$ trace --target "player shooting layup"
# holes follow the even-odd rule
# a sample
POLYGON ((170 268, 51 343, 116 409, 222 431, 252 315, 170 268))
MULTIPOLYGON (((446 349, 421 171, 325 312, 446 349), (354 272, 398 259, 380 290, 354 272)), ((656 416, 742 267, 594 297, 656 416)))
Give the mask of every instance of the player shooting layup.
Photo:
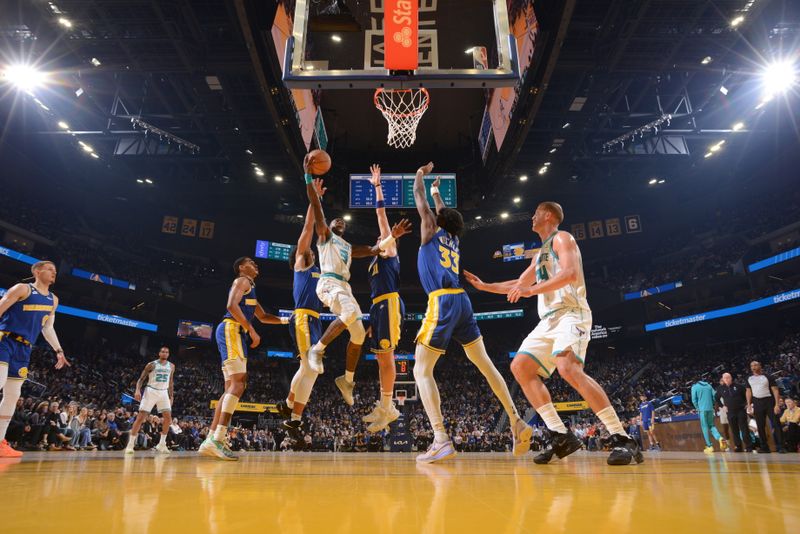
POLYGON ((445 351, 451 337, 461 343, 469 360, 479 369, 502 404, 509 417, 514 438, 513 452, 515 456, 525 455, 530 447, 532 428, 520 418, 505 382, 487 354, 480 331, 475 320, 470 299, 459 284, 460 236, 464 228, 463 218, 457 210, 445 207, 437 188, 431 187, 431 193, 436 205, 436 216, 430 209, 425 191, 423 177, 433 170, 433 162, 417 170, 414 186, 415 203, 421 218, 421 244, 418 254, 418 269, 421 283, 428 296, 427 311, 416 340, 414 375, 423 404, 434 431, 434 439, 427 452, 416 457, 418 462, 431 463, 455 456, 456 452, 444 426, 439 393, 433 374, 435 364, 445 351))
POLYGON ((485 283, 473 274, 465 271, 466 280, 479 290, 508 295, 508 302, 517 302, 519 298, 538 295, 538 310, 540 322, 522 343, 511 365, 512 372, 530 402, 553 434, 552 444, 534 459, 535 463, 547 464, 554 455, 562 458, 581 448, 581 441, 566 428, 556 411, 549 393, 540 377, 550 377, 555 370, 586 400, 611 434, 612 451, 607 461, 609 465, 627 465, 634 461, 641 464, 643 457, 637 443, 629 437, 601 386, 584 372, 583 367, 593 322, 588 302, 580 251, 572 235, 557 228, 564 218, 562 207, 554 202, 542 202, 532 217, 532 228, 542 239, 542 246, 531 264, 518 279, 495 283, 485 283))
POLYGON ((352 245, 343 238, 347 223, 340 217, 334 218, 328 227, 326 223, 318 191, 314 184, 313 177, 308 171, 310 162, 307 154, 304 164, 307 195, 314 212, 314 225, 318 240, 317 244, 321 273, 317 288, 317 294, 321 302, 331 310, 337 317, 326 330, 320 340, 309 351, 308 363, 311 369, 319 374, 324 372, 322 359, 326 347, 347 328, 351 337, 346 350, 346 374, 336 378, 335 382, 348 405, 353 405, 354 374, 361 352, 366 333, 361 318, 361 311, 349 284, 351 259, 376 256, 382 251, 389 248, 396 239, 410 232, 411 225, 409 221, 403 219, 392 227, 390 235, 375 246, 361 245, 352 245))

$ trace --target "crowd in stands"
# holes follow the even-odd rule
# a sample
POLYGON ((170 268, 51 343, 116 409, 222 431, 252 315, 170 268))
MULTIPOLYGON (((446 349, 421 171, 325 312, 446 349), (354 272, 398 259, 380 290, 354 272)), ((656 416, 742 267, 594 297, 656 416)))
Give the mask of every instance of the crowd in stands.
MULTIPOLYGON (((26 450, 122 450, 137 411, 135 404, 123 403, 123 394, 129 394, 149 357, 142 357, 132 350, 116 350, 101 344, 91 350, 87 348, 72 354, 73 366, 59 371, 51 368, 52 355, 38 348, 34 352, 32 370, 9 430, 9 441, 26 450)), ((617 356, 599 355, 588 358, 587 370, 606 390, 620 416, 629 426, 636 426, 640 393, 656 401, 658 417, 692 412, 688 390, 701 376, 716 386, 723 371, 732 372, 736 381, 744 382, 751 359, 761 360, 767 374, 775 377, 784 396, 798 398, 800 379, 800 335, 792 333, 775 342, 735 342, 665 355, 633 350, 617 356)), ((370 411, 378 397, 376 362, 362 361, 358 370, 354 407, 345 405, 331 378, 340 373, 343 363, 330 357, 325 375, 320 376, 305 414, 305 441, 297 444, 283 434, 274 416, 241 421, 230 439, 233 450, 279 450, 380 451, 389 445, 388 433, 369 435, 361 418, 370 411)), ((511 435, 507 424, 502 424, 503 409, 479 373, 457 348, 441 359, 437 367, 445 423, 459 451, 506 451, 511 445, 511 435)), ((210 350, 201 354, 173 356, 176 366, 174 416, 167 443, 174 450, 195 450, 207 435, 211 412, 208 401, 218 397, 223 388, 216 355, 210 350)), ((244 400, 259 403, 274 403, 284 398, 296 363, 290 360, 250 359, 249 384, 244 400)), ((404 409, 406 423, 416 449, 424 450, 432 439, 432 431, 420 402, 407 402, 404 409)), ((589 449, 603 449, 608 432, 592 416, 572 420, 573 429, 589 449)), ((529 418, 535 415, 510 376, 507 354, 492 344, 491 352, 507 381, 520 411, 529 418)), ((554 401, 580 400, 578 394, 557 375, 546 381, 554 401)), ((158 415, 148 418, 141 433, 139 448, 150 448, 157 443, 161 427, 158 415)), ((538 428, 534 447, 540 446, 544 437, 538 428)))

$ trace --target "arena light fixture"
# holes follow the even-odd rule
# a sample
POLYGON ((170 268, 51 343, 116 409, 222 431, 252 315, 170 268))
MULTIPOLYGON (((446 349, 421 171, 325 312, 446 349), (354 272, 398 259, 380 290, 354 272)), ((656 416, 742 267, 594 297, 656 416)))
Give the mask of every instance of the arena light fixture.
POLYGON ((551 162, 545 162, 544 165, 544 167, 549 167, 551 164, 551 162))
POLYGON ((725 143, 727 141, 723 140, 722 140, 716 144, 709 147, 709 151, 713 153, 719 151, 725 143))
POLYGON ((152 185, 154 183, 152 179, 148 178, 144 178, 146 179, 144 180, 147 184, 151 184, 152 185))
POLYGON ((660 179, 659 181, 658 179, 658 184, 664 184, 666 180, 664 179, 660 179))
POLYGON ((648 181, 649 185, 654 185, 659 181, 655 178, 653 178, 648 181))
POLYGON ((93 57, 90 61, 90 62, 94 67, 98 67, 101 66, 101 63, 97 58, 93 57))
POLYGON ((714 59, 710 56, 706 56, 701 60, 701 64, 703 65, 707 65, 711 63, 713 60, 714 59))
POLYGON ((526 182, 528 180, 528 176, 526 175, 522 175, 519 177, 519 181, 524 182, 526 182))
POLYGON ((571 123, 570 122, 566 122, 562 127, 562 129, 566 129, 570 127, 571 123))
POLYGON ((548 168, 549 167, 543 166, 538 170, 538 174, 540 175, 544 175, 547 172, 548 168))
POLYGON ((472 47, 465 50, 465 54, 473 54, 474 48, 475 47, 472 47))
POLYGON ((69 129, 69 124, 64 121, 60 121, 56 124, 62 129, 67 130, 69 129))
POLYGON ((735 132, 737 132, 743 129, 745 125, 743 122, 737 122, 732 126, 732 130, 735 132))
POLYGON ((332 41, 337 42, 335 43, 340 43, 342 40, 341 36, 337 35, 338 34, 333 34, 331 37, 332 41))
POLYGON ((93 152, 89 154, 91 155, 90 156, 95 159, 99 159, 99 155, 97 153, 93 152))
POLYGON ((787 60, 780 60, 772 63, 764 69, 761 76, 764 89, 765 96, 774 96, 774 95, 787 92, 797 81, 798 74, 794 64, 787 60))
POLYGON ((711 157, 712 155, 713 157, 713 152, 709 152, 704 155, 704 159, 705 157, 706 159, 711 157))
POLYGON ((137 179, 136 182, 140 184, 142 184, 145 182, 141 179, 137 179))
POLYGON ((482 216, 480 215, 476 215, 475 218, 475 220, 481 220, 482 218, 482 216))
POLYGON ((555 153, 557 150, 557 148, 553 148, 548 152, 551 154, 555 153))
POLYGON ((254 166, 254 171, 257 176, 264 176, 264 174, 263 170, 256 166, 255 168, 254 166))
POLYGON ((2 78, 6 83, 10 83, 22 90, 26 91, 30 91, 45 84, 47 80, 47 75, 34 67, 29 65, 20 64, 7 66, 3 71, 2 78))
POLYGON ((70 20, 64 17, 60 17, 58 20, 58 23, 67 28, 72 28, 73 24, 70 20))
POLYGON ((515 197, 514 196, 513 201, 515 204, 519 204, 521 201, 521 197, 515 197))
POLYGON ((744 22, 745 18, 745 17, 740 15, 731 20, 731 27, 735 28, 739 26, 744 22))
POLYGON ((723 85, 721 85, 719 90, 723 95, 727 96, 729 92, 729 89, 723 85))
POLYGON ((82 144, 81 146, 83 150, 89 153, 95 152, 92 146, 86 144, 82 144))
POLYGON ((297 216, 298 218, 303 219, 304 217, 304 215, 302 214, 297 214, 297 216))
POLYGON ((344 220, 346 221, 350 221, 352 218, 350 214, 345 214, 343 217, 344 220))
POLYGON ((276 175, 274 178, 276 182, 281 182, 283 181, 283 177, 280 175, 276 175))
POLYGON ((509 216, 508 212, 502 212, 500 215, 501 219, 507 219, 509 216))
POLYGON ((248 155, 252 155, 253 153, 253 151, 249 149, 246 149, 245 151, 248 155))

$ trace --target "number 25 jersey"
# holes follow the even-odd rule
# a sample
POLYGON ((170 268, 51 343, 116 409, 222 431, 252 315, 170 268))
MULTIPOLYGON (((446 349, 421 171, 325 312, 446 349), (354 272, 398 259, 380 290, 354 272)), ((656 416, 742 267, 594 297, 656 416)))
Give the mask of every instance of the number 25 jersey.
POLYGON ((430 241, 420 247, 417 260, 420 281, 426 293, 430 293, 439 289, 455 289, 461 287, 459 282, 460 256, 459 238, 450 234, 443 229, 439 228, 430 241))

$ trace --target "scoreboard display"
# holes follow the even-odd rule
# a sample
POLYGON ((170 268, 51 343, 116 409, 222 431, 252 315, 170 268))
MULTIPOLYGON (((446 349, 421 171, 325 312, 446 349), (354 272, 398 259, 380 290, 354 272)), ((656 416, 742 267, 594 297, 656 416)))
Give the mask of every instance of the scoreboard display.
POLYGON ((265 259, 280 261, 288 261, 292 245, 262 240, 257 240, 256 244, 255 257, 265 259))
MULTIPOLYGON (((381 183, 384 195, 386 208, 403 208, 412 209, 416 207, 413 191, 415 175, 407 174, 387 174, 381 175, 381 183)), ((350 174, 350 208, 375 208, 376 204, 374 188, 369 181, 370 174, 350 174)), ((456 174, 450 174, 437 174, 426 176, 424 180, 426 192, 430 206, 434 207, 434 202, 430 194, 430 186, 438 176, 441 182, 439 188, 443 201, 447 207, 456 208, 457 199, 456 174)))

